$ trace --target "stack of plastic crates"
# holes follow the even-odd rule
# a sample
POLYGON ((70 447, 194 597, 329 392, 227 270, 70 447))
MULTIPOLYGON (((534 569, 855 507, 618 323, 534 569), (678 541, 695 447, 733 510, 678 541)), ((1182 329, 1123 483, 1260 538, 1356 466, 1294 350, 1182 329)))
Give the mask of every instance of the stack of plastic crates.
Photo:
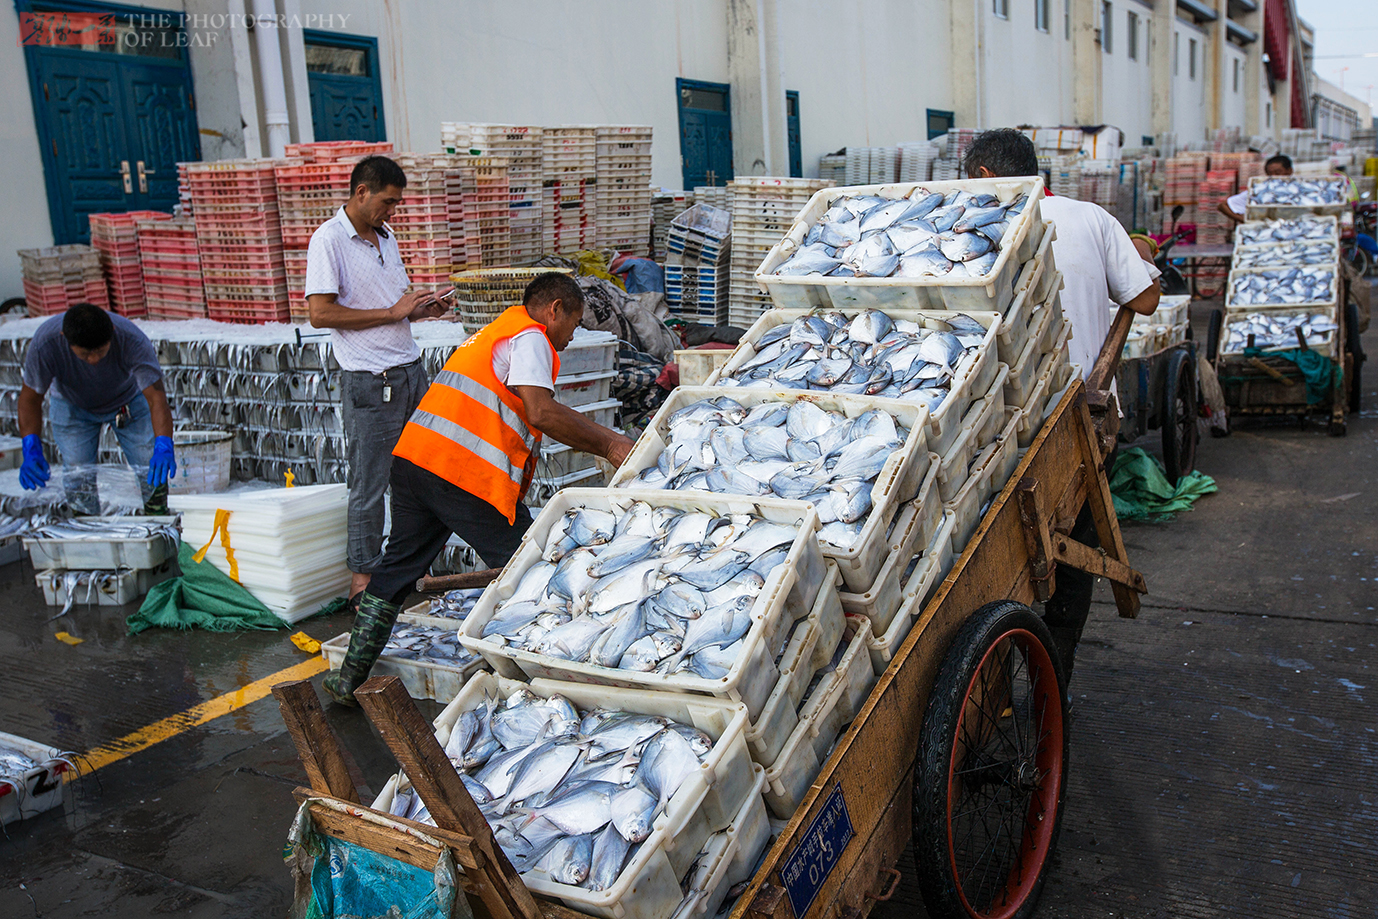
POLYGON ((694 204, 706 204, 726 210, 731 210, 732 192, 730 186, 696 186, 693 190, 694 204))
POLYGON ((727 211, 707 205, 695 205, 674 219, 670 225, 667 241, 668 250, 664 266, 666 302, 672 314, 687 321, 713 326, 725 324, 728 320, 729 302, 729 271, 732 233, 731 216, 727 211))
POLYGON ((770 298, 755 284, 754 275, 770 250, 783 238, 813 194, 826 185, 817 179, 777 177, 736 178, 730 183, 732 227, 729 323, 748 329, 764 311, 771 308, 770 298))
POLYGON ((98 250, 109 293, 109 306, 115 312, 134 319, 146 316, 145 293, 135 223, 140 220, 166 220, 172 218, 170 214, 154 211, 132 211, 124 213, 93 213, 89 215, 92 245, 98 250))
POLYGON ((204 286, 194 223, 190 218, 180 217, 169 220, 157 219, 135 221, 142 268, 147 314, 150 319, 174 319, 203 318, 207 316, 204 286))
MULTIPOLYGON (((1223 245, 1228 243, 1233 225, 1218 209, 1219 201, 1234 194, 1237 182, 1235 170, 1213 170, 1206 173, 1206 178, 1198 187, 1198 207, 1196 244, 1201 245, 1223 245)), ((1218 276, 1223 280, 1224 272, 1222 268, 1218 276)))
POLYGON ((660 190, 652 195, 652 257, 663 261, 668 253, 667 245, 670 226, 673 219, 681 214, 696 203, 694 194, 690 192, 660 190))
MULTIPOLYGON (((931 180, 932 166, 938 155, 938 146, 928 140, 898 144, 899 156, 898 182, 925 182, 931 180)), ((820 169, 820 178, 825 178, 822 174, 820 169)))
POLYGON ((543 134, 544 166, 542 209, 543 220, 542 253, 569 254, 597 246, 597 128, 590 126, 545 127, 543 134))
POLYGON ((1163 232, 1171 232, 1171 212, 1178 204, 1184 209, 1178 223, 1198 224, 1197 204, 1200 186, 1205 181, 1208 162, 1207 157, 1199 154, 1173 157, 1166 162, 1166 175, 1163 192, 1164 218, 1163 232))
POLYGON ((22 269, 22 280, 29 316, 50 315, 63 312, 73 304, 85 302, 108 308, 108 294, 98 250, 84 245, 66 245, 18 251, 22 269))
POLYGON ((466 259, 470 267, 495 268, 508 266, 511 262, 510 197, 507 160, 500 157, 462 156, 459 168, 465 219, 466 259), (478 247, 478 266, 473 265, 473 245, 478 247))
POLYGON ((239 323, 286 322, 290 317, 274 160, 245 159, 190 164, 188 169, 209 319, 239 323))
POLYGON ((458 196, 461 190, 457 156, 442 154, 406 154, 395 157, 407 176, 406 195, 389 221, 410 281, 419 288, 431 288, 446 284, 455 267, 454 237, 463 240, 462 205, 460 203, 460 224, 451 225, 451 192, 458 196))
POLYGON ((495 268, 458 272, 452 275, 450 279, 455 288, 454 298, 461 322, 468 331, 476 331, 491 322, 510 307, 521 304, 526 286, 538 275, 551 271, 573 273, 568 269, 538 268, 495 268))
POLYGON ((598 247, 611 248, 630 255, 644 256, 649 254, 652 204, 651 177, 651 152, 653 132, 651 126, 606 125, 597 127, 597 201, 598 247))
POLYGON ((441 125, 443 148, 446 152, 505 158, 508 163, 510 222, 510 264, 515 265, 531 265, 541 257, 543 229, 544 129, 538 126, 448 122, 441 125))
POLYGON ((825 181, 832 185, 840 186, 846 184, 846 154, 829 154, 820 157, 819 168, 820 180, 825 181))
POLYGON ((176 163, 178 175, 178 203, 175 209, 179 215, 186 216, 192 214, 190 184, 188 174, 189 163, 185 162, 176 163))

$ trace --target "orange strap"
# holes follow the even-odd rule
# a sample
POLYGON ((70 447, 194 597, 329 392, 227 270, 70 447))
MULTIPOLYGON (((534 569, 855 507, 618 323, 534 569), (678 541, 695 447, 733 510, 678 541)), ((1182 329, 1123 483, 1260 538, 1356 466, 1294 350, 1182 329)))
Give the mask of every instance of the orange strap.
POLYGON ((229 568, 229 575, 234 581, 239 582, 239 574, 237 561, 230 543, 230 535, 228 529, 228 520, 232 512, 224 509, 216 509, 213 529, 207 542, 192 558, 197 564, 203 561, 218 533, 225 552, 229 568))

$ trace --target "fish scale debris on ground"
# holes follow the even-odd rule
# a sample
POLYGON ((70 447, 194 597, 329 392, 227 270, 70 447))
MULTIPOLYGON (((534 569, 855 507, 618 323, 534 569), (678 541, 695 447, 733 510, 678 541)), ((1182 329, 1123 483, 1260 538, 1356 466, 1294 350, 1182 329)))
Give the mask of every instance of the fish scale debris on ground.
MULTIPOLYGON (((603 709, 581 711, 559 694, 543 698, 523 688, 502 699, 488 698, 462 715, 452 729, 444 750, 518 873, 539 872, 560 883, 597 891, 611 888, 653 830, 655 821, 687 778, 698 770, 713 748, 713 738, 696 728, 663 717, 603 709)), ((403 790, 394 797, 391 813, 433 825, 434 821, 416 793, 403 790)))
POLYGON ((1228 323, 1223 351, 1227 353, 1242 353, 1247 346, 1249 336, 1254 335, 1254 346, 1264 350, 1298 348, 1297 330, 1301 331, 1308 347, 1318 347, 1329 342, 1338 328, 1337 323, 1324 314, 1304 314, 1281 316, 1255 312, 1238 319, 1233 319, 1228 323))
POLYGON ((672 674, 682 673, 713 681, 727 676, 745 647, 756 599, 770 573, 787 558, 798 535, 798 528, 771 522, 753 514, 716 515, 697 511, 681 511, 634 501, 623 514, 582 507, 573 508, 550 529, 540 561, 522 574, 512 595, 496 606, 493 617, 481 629, 481 638, 550 657, 615 669, 672 674))
POLYGON ((1307 178, 1295 177, 1270 177, 1252 184, 1249 189, 1249 205, 1318 206, 1344 203, 1346 199, 1345 180, 1336 178, 1307 178))
POLYGON ((880 310, 867 309, 849 319, 837 310, 808 315, 770 329, 754 343, 755 355, 718 381, 719 386, 809 390, 900 399, 936 410, 949 393, 952 382, 980 350, 989 330, 963 313, 925 318, 925 324, 892 317, 880 310))
POLYGON ((1302 216, 1294 219, 1282 219, 1244 223, 1235 230, 1235 247, 1261 243, 1284 242, 1306 240, 1336 240, 1336 222, 1334 218, 1327 218, 1302 216))
POLYGON ((992 270, 1000 252, 1002 238, 1025 206, 1027 194, 1003 203, 994 195, 955 190, 944 195, 919 187, 903 198, 860 195, 838 197, 807 233, 800 248, 772 272, 778 276, 945 278, 984 277, 992 270))
POLYGON ((1331 302, 1336 298, 1334 293, 1336 274, 1334 268, 1318 268, 1289 267, 1273 269, 1261 269, 1233 275, 1228 294, 1228 306, 1237 307, 1331 302))
POLYGON ((1338 246, 1333 240, 1316 241, 1294 241, 1282 244, 1258 246, 1236 246, 1231 267, 1238 269, 1303 265, 1334 265, 1338 257, 1338 246))
POLYGON ((457 667, 463 667, 477 659, 477 655, 458 643, 458 633, 455 629, 421 624, 398 622, 380 655, 388 658, 434 662, 457 667))
POLYGON ((654 463, 624 485, 628 486, 774 496, 814 503, 823 525, 819 539, 844 549, 853 546, 871 510, 875 483, 887 460, 908 440, 909 430, 888 413, 872 409, 853 418, 818 407, 811 402, 763 402, 750 409, 727 396, 686 405, 668 418, 668 442, 654 463))

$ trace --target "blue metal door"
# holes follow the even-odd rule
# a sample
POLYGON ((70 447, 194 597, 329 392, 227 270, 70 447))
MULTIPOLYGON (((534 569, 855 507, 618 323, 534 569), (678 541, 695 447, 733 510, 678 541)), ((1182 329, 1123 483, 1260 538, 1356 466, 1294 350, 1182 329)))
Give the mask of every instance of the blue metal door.
POLYGON ((799 96, 797 91, 786 91, 786 111, 790 177, 803 177, 802 161, 800 117, 799 110, 799 96))
POLYGON ((723 84, 677 79, 683 181, 686 191, 698 186, 723 186, 733 178, 731 119, 730 114, 730 87, 723 84))
POLYGON ((132 164, 134 189, 130 209, 171 211, 178 201, 177 163, 199 159, 200 153, 194 110, 194 101, 187 73, 183 70, 159 64, 123 63, 121 67, 125 92, 126 130, 132 154, 137 158, 132 164))
POLYGON ((373 142, 386 140, 376 39, 306 30, 304 34, 314 137, 316 141, 353 140, 373 142))

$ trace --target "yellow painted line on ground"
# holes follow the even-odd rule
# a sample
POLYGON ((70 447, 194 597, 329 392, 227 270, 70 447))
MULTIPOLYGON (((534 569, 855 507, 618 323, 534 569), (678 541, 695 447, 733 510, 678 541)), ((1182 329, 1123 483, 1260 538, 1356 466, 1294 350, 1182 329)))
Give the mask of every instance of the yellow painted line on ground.
POLYGON ((182 712, 160 720, 120 738, 93 749, 80 760, 83 774, 102 768, 253 703, 269 695, 273 685, 284 682, 306 679, 328 669, 328 664, 323 657, 317 656, 246 685, 237 690, 206 701, 182 712))

